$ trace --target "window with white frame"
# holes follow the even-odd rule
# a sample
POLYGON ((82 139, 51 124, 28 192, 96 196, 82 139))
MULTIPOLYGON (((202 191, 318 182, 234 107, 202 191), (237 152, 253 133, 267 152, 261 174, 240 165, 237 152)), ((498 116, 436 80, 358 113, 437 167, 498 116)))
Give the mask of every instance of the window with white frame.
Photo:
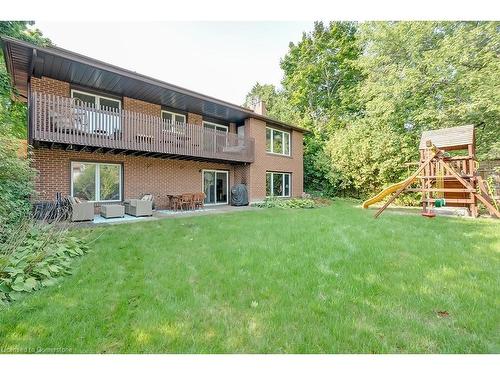
POLYGON ((71 90, 71 96, 78 102, 86 104, 92 107, 97 109, 104 110, 117 111, 121 109, 121 102, 120 100, 104 96, 90 93, 78 90, 71 90))
POLYGON ((172 112, 164 110, 162 110, 161 113, 162 119, 167 122, 167 130, 178 133, 185 133, 185 129, 186 117, 185 115, 172 112))
POLYGON ((85 126, 84 130, 88 132, 111 135, 112 134, 121 131, 120 109, 121 111, 121 101, 117 99, 90 93, 78 90, 71 90, 71 96, 77 105, 85 108, 75 108, 76 113, 81 121, 85 126), (96 108, 100 112, 95 112, 96 108), (87 109, 89 107, 92 109, 87 109))
POLYGON ((270 153, 283 155, 290 156, 290 133, 285 131, 279 130, 272 128, 266 127, 266 151, 270 153))
POLYGON ((204 128, 209 129, 215 130, 217 131, 228 132, 228 126, 214 123, 206 121, 203 121, 203 124, 204 128))
POLYGON ((161 111, 163 121, 164 120, 166 120, 172 123, 185 123, 186 121, 186 117, 185 115, 172 112, 164 110, 161 111))
POLYGON ((291 173, 273 172, 266 172, 266 196, 271 197, 290 197, 291 187, 291 173))
POLYGON ((204 129, 213 130, 213 132, 203 132, 204 146, 204 150, 208 151, 212 151, 219 150, 227 144, 227 134, 229 130, 228 126, 214 123, 206 121, 203 121, 203 125, 204 129))
POLYGON ((122 196, 122 164, 83 162, 71 162, 71 195, 78 198, 89 201, 103 202, 120 201, 122 196))

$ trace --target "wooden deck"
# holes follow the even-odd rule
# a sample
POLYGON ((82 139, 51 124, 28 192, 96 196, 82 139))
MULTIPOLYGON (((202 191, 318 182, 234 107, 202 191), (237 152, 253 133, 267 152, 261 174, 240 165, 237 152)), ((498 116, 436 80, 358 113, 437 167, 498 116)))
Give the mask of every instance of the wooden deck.
POLYGON ((209 129, 194 124, 171 122, 155 116, 151 116, 124 110, 119 110, 105 107, 98 109, 81 102, 77 103, 74 99, 61 97, 49 94, 32 92, 30 102, 31 139, 36 142, 52 146, 56 145, 74 149, 97 150, 105 150, 106 152, 160 156, 164 155, 179 158, 206 160, 215 160, 246 163, 254 161, 254 140, 250 138, 241 138, 237 134, 209 129))

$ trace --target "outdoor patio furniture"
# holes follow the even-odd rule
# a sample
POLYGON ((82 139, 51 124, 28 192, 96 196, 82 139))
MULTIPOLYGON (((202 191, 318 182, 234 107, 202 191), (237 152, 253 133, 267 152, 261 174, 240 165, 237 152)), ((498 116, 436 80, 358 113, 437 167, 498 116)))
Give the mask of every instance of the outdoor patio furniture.
POLYGON ((185 206, 188 209, 194 209, 194 205, 193 194, 191 193, 185 193, 180 196, 180 205, 181 209, 184 209, 185 206))
POLYGON ((49 116, 51 122, 57 130, 65 133, 84 132, 88 132, 88 126, 86 123, 85 114, 81 110, 77 110, 71 111, 68 107, 65 111, 59 112, 52 110, 49 111, 49 116))
POLYGON ((94 203, 87 201, 83 201, 76 197, 67 197, 71 205, 72 210, 71 217, 71 221, 75 222, 76 221, 94 221, 94 203))
POLYGON ((194 209, 198 208, 198 206, 201 210, 204 206, 204 201, 206 196, 204 192, 199 192, 201 193, 195 193, 193 198, 194 202, 194 209))
POLYGON ((152 216, 153 214, 152 210, 153 204, 152 194, 148 194, 139 199, 129 199, 124 202, 125 208, 125 212, 126 214, 138 217, 139 216, 152 216))
POLYGON ((124 217, 125 215, 125 208, 123 205, 117 204, 111 204, 107 205, 102 205, 100 209, 100 215, 105 218, 109 219, 110 218, 124 217))
POLYGON ((180 205, 181 195, 172 194, 168 194, 167 196, 169 200, 169 208, 172 210, 176 211, 182 207, 180 205))

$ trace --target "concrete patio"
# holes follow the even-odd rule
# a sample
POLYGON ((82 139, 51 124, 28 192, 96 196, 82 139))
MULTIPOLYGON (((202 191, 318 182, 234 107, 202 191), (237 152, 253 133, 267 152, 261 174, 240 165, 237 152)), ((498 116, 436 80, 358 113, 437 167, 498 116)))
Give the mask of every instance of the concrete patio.
POLYGON ((129 223, 163 219, 207 215, 228 213, 231 212, 238 212, 259 209, 251 206, 244 206, 216 205, 211 206, 205 206, 203 209, 178 211, 168 210, 153 210, 153 216, 147 217, 135 217, 127 214, 123 217, 106 219, 98 214, 95 215, 93 222, 76 222, 72 224, 79 227, 102 225, 109 225, 129 223))

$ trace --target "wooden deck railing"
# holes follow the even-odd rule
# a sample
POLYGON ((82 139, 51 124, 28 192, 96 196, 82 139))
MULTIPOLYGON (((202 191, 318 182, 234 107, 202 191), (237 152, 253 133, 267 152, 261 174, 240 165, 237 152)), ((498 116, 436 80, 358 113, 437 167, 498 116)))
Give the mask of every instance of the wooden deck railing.
MULTIPOLYGON (((460 175, 466 177, 471 177, 474 173, 474 166, 475 160, 468 156, 455 156, 447 159, 448 164, 460 175)), ((429 174, 432 176, 436 176, 440 173, 438 173, 437 161, 432 161, 429 165, 427 169, 423 171, 423 175, 429 174)), ((451 177, 456 178, 447 170, 445 169, 441 171, 443 177, 451 177)))
POLYGON ((171 122, 160 117, 106 107, 97 108, 77 100, 34 91, 31 96, 30 109, 32 132, 32 138, 37 141, 77 145, 119 150, 128 150, 202 158, 242 162, 254 162, 254 140, 250 138, 241 138, 237 134, 204 128, 199 125, 185 123, 171 122))

